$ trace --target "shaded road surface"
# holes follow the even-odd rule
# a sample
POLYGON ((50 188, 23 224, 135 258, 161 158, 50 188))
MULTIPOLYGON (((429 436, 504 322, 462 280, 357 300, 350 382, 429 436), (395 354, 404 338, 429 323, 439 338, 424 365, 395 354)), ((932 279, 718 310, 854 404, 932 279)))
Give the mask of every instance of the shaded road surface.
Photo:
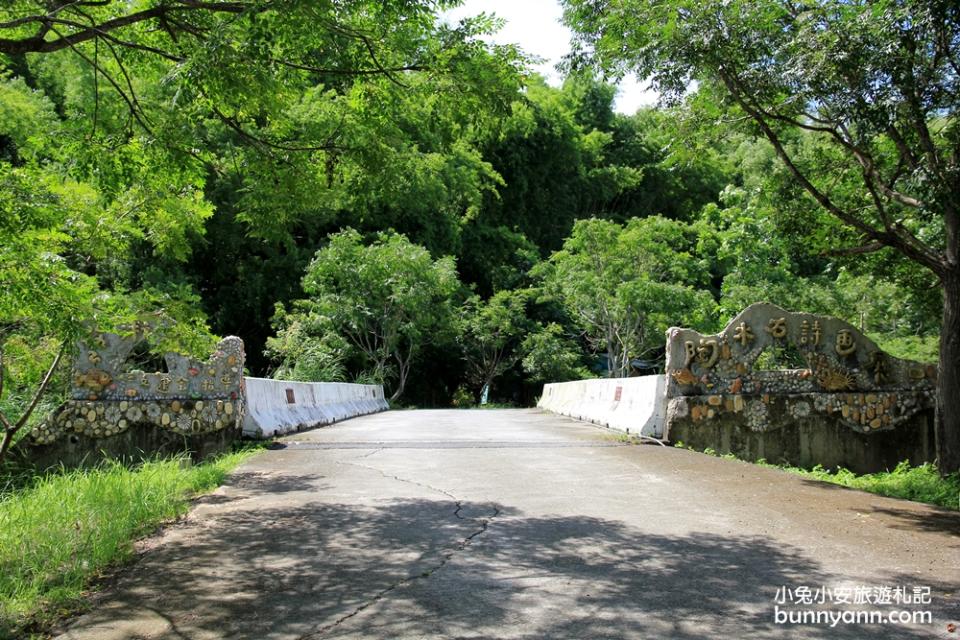
POLYGON ((187 519, 146 542, 138 560, 104 591, 92 612, 71 623, 65 637, 72 639, 190 638, 571 638, 960 638, 946 629, 949 620, 960 624, 960 515, 813 482, 782 472, 656 445, 624 446, 611 432, 533 410, 388 412, 285 438, 286 448, 264 452, 242 467, 229 484, 201 501, 187 519), (857 609, 932 609, 933 625, 775 625, 774 602, 779 587, 845 588, 870 587, 930 587, 933 602, 930 606, 845 605, 857 609))

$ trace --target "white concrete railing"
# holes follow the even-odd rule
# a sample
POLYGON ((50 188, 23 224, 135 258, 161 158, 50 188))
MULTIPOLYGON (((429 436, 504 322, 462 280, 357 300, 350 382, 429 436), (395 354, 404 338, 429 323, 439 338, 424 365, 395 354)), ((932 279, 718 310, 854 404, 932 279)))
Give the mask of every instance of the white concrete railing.
POLYGON ((246 412, 243 423, 243 432, 246 436, 264 438, 331 423, 348 418, 389 409, 382 386, 345 383, 310 383, 245 377, 246 412))
POLYGON ((537 406, 552 412, 602 425, 622 431, 656 437, 663 437, 666 409, 666 380, 663 374, 628 378, 605 378, 546 384, 537 406))

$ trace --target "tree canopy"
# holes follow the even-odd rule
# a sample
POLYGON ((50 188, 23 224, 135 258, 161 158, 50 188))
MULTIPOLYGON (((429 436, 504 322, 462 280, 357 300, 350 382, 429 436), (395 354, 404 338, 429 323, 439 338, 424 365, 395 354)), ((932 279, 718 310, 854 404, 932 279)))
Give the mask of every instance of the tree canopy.
POLYGON ((830 236, 834 251, 857 255, 889 248, 929 270, 943 286, 944 303, 941 338, 939 456, 947 471, 960 470, 960 405, 952 390, 960 383, 960 128, 957 118, 960 75, 960 9, 955 2, 918 0, 795 2, 768 0, 758 2, 627 0, 623 1, 564 0, 565 20, 576 32, 573 63, 588 62, 618 75, 630 71, 649 78, 669 103, 685 99, 694 114, 721 127, 742 124, 768 141, 792 180, 816 206, 807 210, 818 228, 840 226, 844 232, 830 236))
MULTIPOLYGON (((392 400, 402 396, 412 366, 426 343, 448 329, 453 320, 451 299, 459 286, 453 259, 448 257, 434 260, 426 250, 396 233, 381 233, 375 242, 365 246, 356 230, 347 230, 331 236, 329 245, 319 251, 308 267, 303 282, 303 290, 309 297, 295 303, 296 313, 282 317, 285 332, 296 331, 289 323, 308 323, 318 330, 320 340, 334 341, 341 336, 364 362, 364 371, 375 382, 389 384, 393 387, 392 400)), ((288 359, 302 357, 298 350, 281 351, 288 359)))
POLYGON ((592 219, 578 221, 562 249, 554 254, 541 267, 546 295, 557 299, 595 348, 606 355, 610 376, 629 377, 632 358, 647 357, 663 346, 664 331, 670 326, 706 326, 711 320, 713 300, 703 289, 707 273, 694 255, 698 231, 682 223, 652 216, 647 218, 629 220, 624 227, 611 221, 592 219))
POLYGON ((758 300, 839 316, 863 328, 896 356, 945 359, 937 338, 959 334, 943 311, 955 265, 957 11, 950 3, 900 1, 860 3, 564 1, 575 40, 566 79, 555 86, 530 71, 526 53, 485 39, 499 24, 491 15, 450 22, 443 15, 456 1, 171 0, 68 2, 17 0, 0 7, 0 373, 0 411, 13 424, 56 406, 65 376, 57 365, 34 415, 24 412, 61 349, 89 327, 149 321, 163 328, 156 345, 202 354, 217 334, 243 336, 250 373, 303 380, 380 380, 403 402, 443 407, 487 386, 494 401, 530 404, 545 382, 595 375, 631 375, 638 360, 655 369, 662 360, 663 330, 673 324, 715 330, 745 305, 758 300), (609 76, 628 72, 651 78, 664 103, 629 114, 616 113, 609 76))

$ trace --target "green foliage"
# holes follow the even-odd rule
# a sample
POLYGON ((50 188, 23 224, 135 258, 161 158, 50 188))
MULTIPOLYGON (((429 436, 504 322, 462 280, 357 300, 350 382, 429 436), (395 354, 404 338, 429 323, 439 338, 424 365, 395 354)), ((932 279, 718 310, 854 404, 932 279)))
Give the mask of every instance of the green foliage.
POLYGON ((716 249, 716 258, 724 274, 719 303, 724 320, 730 319, 748 305, 758 301, 772 302, 785 308, 817 313, 831 313, 839 308, 831 279, 815 273, 805 278, 800 268, 799 257, 775 223, 773 207, 765 202, 759 189, 751 193, 739 188, 729 187, 720 194, 721 205, 707 205, 702 215, 718 232, 719 243, 716 249))
MULTIPOLYGON (((811 469, 807 469, 784 464, 778 465, 769 463, 766 459, 760 458, 754 464, 778 469, 817 480, 889 497, 921 502, 960 511, 960 474, 941 475, 935 465, 930 463, 913 466, 906 460, 899 463, 892 471, 888 471, 859 475, 845 468, 841 468, 831 471, 818 464, 811 469)), ((718 454, 713 448, 705 448, 702 453, 727 459, 738 459, 732 454, 718 454)), ((678 448, 693 449, 679 441, 673 445, 678 448)))
POLYGON ((64 611, 77 607, 91 582, 106 569, 132 557, 134 540, 152 532, 160 523, 186 513, 192 496, 211 490, 223 482, 229 472, 253 452, 248 450, 196 465, 189 465, 189 459, 171 459, 146 463, 134 469, 115 463, 88 470, 56 472, 31 479, 24 487, 0 487, 0 635, 16 636, 25 625, 50 623, 64 611))
POLYGON ((606 154, 612 162, 641 169, 640 180, 634 184, 629 185, 603 206, 603 215, 621 222, 630 218, 656 214, 669 218, 693 222, 702 208, 707 204, 716 202, 718 193, 730 182, 736 178, 736 166, 724 145, 703 146, 692 154, 684 137, 685 114, 675 110, 645 108, 630 116, 617 116, 612 122, 612 141, 606 154))
POLYGON ((461 245, 458 269, 464 281, 474 284, 479 295, 488 297, 496 291, 521 288, 530 284, 529 271, 539 260, 540 249, 522 233, 518 231, 512 231, 506 226, 489 226, 481 219, 471 219, 464 224, 461 231, 461 245))
POLYGON ((478 389, 488 388, 497 377, 513 366, 520 357, 519 346, 528 324, 525 309, 530 293, 525 290, 506 290, 497 292, 485 302, 475 295, 468 298, 461 307, 457 325, 457 338, 466 367, 466 379, 478 389))
POLYGON ((631 359, 644 356, 662 346, 664 331, 670 326, 691 326, 705 328, 713 321, 713 301, 706 289, 708 269, 694 254, 699 238, 706 230, 655 216, 642 219, 632 219, 624 226, 608 221, 594 219, 578 221, 562 249, 552 255, 547 263, 537 269, 544 281, 544 294, 559 301, 582 330, 593 347, 606 353, 610 366, 610 376, 629 376, 631 359))
POLYGON ((860 475, 843 468, 833 471, 829 471, 818 465, 809 470, 788 466, 778 467, 785 470, 822 481, 889 497, 909 500, 931 504, 955 510, 960 510, 960 473, 942 477, 934 464, 928 464, 912 467, 908 461, 902 461, 891 471, 860 475))
POLYGON ((274 320, 277 329, 276 336, 267 339, 266 354, 279 363, 273 375, 275 379, 324 382, 346 381, 346 361, 348 344, 336 331, 330 317, 307 314, 287 314, 279 305, 274 320))
MULTIPOLYGON (((303 279, 303 291, 310 297, 295 303, 293 312, 278 316, 283 328, 279 339, 271 344, 276 353, 285 358, 312 350, 323 357, 342 351, 346 343, 362 358, 362 370, 377 383, 394 382, 393 400, 402 394, 412 365, 425 343, 448 331, 453 319, 451 298, 460 286, 453 259, 448 257, 434 260, 425 249, 412 243, 402 234, 380 232, 374 242, 366 246, 357 230, 348 229, 330 237, 329 245, 317 252, 303 279)), ((296 363, 287 360, 288 369, 296 363)))
POLYGON ((939 358, 939 336, 935 335, 919 336, 914 335, 904 336, 880 336, 878 342, 885 351, 896 357, 923 362, 936 362, 939 358))
POLYGON ((593 374, 583 365, 584 355, 577 342, 565 334, 561 325, 552 322, 527 335, 520 348, 523 354, 522 367, 531 382, 548 383, 593 378, 593 374))
MULTIPOLYGON (((525 95, 512 103, 510 116, 489 136, 484 155, 504 181, 504 186, 486 197, 484 205, 471 222, 476 225, 492 229, 503 227, 519 233, 543 251, 556 250, 561 244, 576 219, 597 214, 626 189, 638 184, 642 175, 641 168, 623 163, 612 154, 614 137, 610 130, 595 127, 613 121, 612 94, 607 87, 588 78, 571 78, 561 90, 549 87, 541 77, 531 77, 525 95)), ((482 255, 475 257, 468 256, 468 264, 484 259, 482 255)))
POLYGON ((59 183, 41 171, 15 167, 0 161, 0 304, 0 318, 4 322, 30 322, 52 332, 73 333, 79 331, 81 323, 94 315, 94 299, 99 290, 95 278, 71 266, 67 259, 90 255, 102 257, 116 248, 115 238, 120 234, 108 224, 99 224, 100 213, 90 198, 91 190, 83 185, 59 183), (79 228, 83 233, 69 233, 79 228))
POLYGON ((859 476, 845 469, 840 469, 832 473, 818 466, 806 473, 817 479, 886 496, 933 504, 960 511, 960 475, 941 477, 934 465, 928 463, 913 468, 908 461, 902 461, 893 471, 863 475, 859 476))
POLYGON ((471 408, 477 403, 473 393, 463 386, 459 386, 455 391, 451 399, 451 406, 458 408, 471 408))

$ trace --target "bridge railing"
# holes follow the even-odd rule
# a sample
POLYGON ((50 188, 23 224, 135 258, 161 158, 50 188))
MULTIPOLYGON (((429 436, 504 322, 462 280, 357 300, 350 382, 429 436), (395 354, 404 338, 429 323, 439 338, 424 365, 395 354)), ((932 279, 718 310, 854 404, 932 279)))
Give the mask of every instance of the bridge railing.
POLYGON ((247 410, 243 423, 243 434, 252 437, 268 437, 328 424, 352 417, 378 412, 389 409, 382 386, 350 383, 310 383, 245 377, 247 410))
POLYGON ((539 402, 538 407, 563 415, 591 422, 626 432, 662 438, 666 411, 666 378, 662 375, 650 375, 641 377, 596 379, 546 384, 539 402))

